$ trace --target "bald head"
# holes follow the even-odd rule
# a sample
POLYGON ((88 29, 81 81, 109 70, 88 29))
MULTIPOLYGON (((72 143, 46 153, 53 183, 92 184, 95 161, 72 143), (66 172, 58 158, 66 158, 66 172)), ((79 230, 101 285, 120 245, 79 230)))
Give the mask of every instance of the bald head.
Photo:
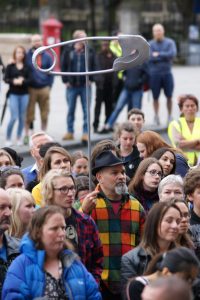
POLYGON ((162 25, 158 23, 154 25, 152 29, 153 37, 156 41, 161 41, 164 37, 164 33, 165 33, 163 25, 162 25))
POLYGON ((0 236, 7 230, 8 230, 10 225, 11 209, 11 202, 10 198, 8 194, 4 189, 0 188, 0 236))
POLYGON ((32 48, 36 49, 42 46, 43 42, 42 40, 42 36, 38 34, 34 34, 33 36, 32 34, 31 41, 32 48))

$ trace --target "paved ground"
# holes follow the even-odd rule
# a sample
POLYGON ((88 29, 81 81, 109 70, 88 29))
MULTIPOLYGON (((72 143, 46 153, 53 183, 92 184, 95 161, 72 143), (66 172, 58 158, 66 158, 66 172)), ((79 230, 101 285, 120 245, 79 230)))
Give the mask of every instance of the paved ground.
MULTIPOLYGON (((75 141, 62 143, 62 137, 66 131, 66 119, 67 107, 65 97, 65 87, 61 81, 61 77, 56 77, 51 93, 51 98, 50 103, 51 107, 49 119, 48 133, 55 138, 55 140, 70 148, 80 146, 80 141, 82 133, 82 112, 79 99, 76 111, 75 132, 75 141)), ((173 104, 173 117, 176 118, 179 116, 179 112, 176 100, 178 95, 185 93, 193 93, 200 99, 199 79, 200 71, 200 67, 195 67, 179 66, 173 68, 173 71, 175 79, 175 87, 173 104)), ((161 125, 158 129, 152 126, 154 114, 153 116, 152 97, 150 92, 146 92, 143 97, 143 103, 142 108, 146 117, 146 128, 154 129, 160 131, 166 130, 167 122, 166 100, 163 94, 161 94, 160 101, 160 113, 161 125)), ((9 110, 7 109, 3 124, 0 128, 0 147, 4 146, 6 129, 9 118, 9 110)), ((1 88, 0 111, 1 113, 5 98, 5 94, 8 88, 6 84, 2 82, 1 88)), ((92 89, 91 118, 91 121, 93 121, 95 87, 93 84, 92 89)), ((38 107, 36 111, 35 127, 35 131, 40 130, 40 123, 38 107)), ((91 139, 94 143, 99 140, 107 136, 97 135, 92 132, 91 139)), ((119 122, 126 120, 127 107, 121 113, 117 121, 119 122)), ((24 146, 20 147, 13 147, 18 151, 25 154, 28 150, 28 147, 24 146)), ((101 112, 101 126, 103 126, 104 118, 104 111, 101 112)), ((13 133, 13 140, 16 134, 16 124, 13 133)))

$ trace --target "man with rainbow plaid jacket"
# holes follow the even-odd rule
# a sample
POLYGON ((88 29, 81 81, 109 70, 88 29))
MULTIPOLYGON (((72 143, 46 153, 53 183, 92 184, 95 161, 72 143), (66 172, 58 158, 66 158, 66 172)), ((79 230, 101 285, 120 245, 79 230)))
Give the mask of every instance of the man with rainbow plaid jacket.
MULTIPOLYGON (((90 212, 98 227, 101 241, 103 246, 104 258, 104 262, 101 285, 102 297, 107 300, 121 300, 120 268, 122 255, 135 247, 139 244, 145 219, 145 215, 144 210, 140 203, 134 198, 129 195, 126 183, 126 179, 125 168, 122 161, 110 151, 103 151, 96 157, 92 171, 93 175, 95 175, 98 182, 95 192, 93 192, 87 195, 84 201, 93 201, 92 209, 90 212)), ((85 212, 83 203, 82 208, 84 213, 85 212)))

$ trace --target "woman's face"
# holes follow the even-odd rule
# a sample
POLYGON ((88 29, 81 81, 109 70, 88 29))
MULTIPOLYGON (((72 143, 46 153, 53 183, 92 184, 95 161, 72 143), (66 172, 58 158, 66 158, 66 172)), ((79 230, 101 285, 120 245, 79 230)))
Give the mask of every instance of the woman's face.
POLYGON ((146 144, 140 143, 138 141, 137 146, 138 150, 140 154, 140 157, 144 159, 145 158, 147 158, 147 149, 145 145, 146 144))
POLYGON ((29 200, 25 198, 24 197, 23 201, 22 201, 18 211, 19 218, 23 223, 24 225, 28 225, 33 215, 33 214, 35 207, 34 203, 29 200))
POLYGON ((175 162, 174 155, 170 151, 166 151, 160 158, 159 161, 162 166, 163 170, 164 176, 166 176, 170 174, 171 174, 171 172, 174 166, 175 162))
POLYGON ((22 61, 24 58, 24 53, 23 49, 19 47, 19 48, 16 49, 15 55, 15 59, 18 61, 22 61))
POLYGON ((189 228, 190 222, 189 224, 190 216, 189 210, 188 208, 185 204, 184 202, 178 202, 177 201, 176 206, 178 206, 182 214, 181 223, 180 221, 179 229, 179 233, 182 234, 187 233, 189 228))
POLYGON ((64 241, 66 234, 66 230, 65 232, 66 226, 64 216, 59 213, 55 213, 46 220, 42 228, 41 233, 41 241, 45 251, 46 249, 47 254, 52 255, 58 255, 61 250, 63 249, 64 241))
POLYGON ((161 192, 159 196, 161 202, 168 202, 173 199, 183 200, 184 197, 183 188, 180 184, 176 183, 169 183, 164 186, 163 187, 161 192))
POLYGON ((197 112, 197 107, 194 101, 190 99, 187 99, 183 104, 181 111, 181 113, 185 116, 186 120, 193 120, 197 112))
POLYGON ((79 160, 78 158, 73 166, 72 171, 76 174, 74 175, 81 174, 87 175, 88 173, 88 160, 85 158, 79 158, 79 160))
POLYGON ((5 189, 12 188, 20 188, 25 189, 24 181, 23 180, 21 176, 17 174, 11 174, 11 175, 7 177, 5 188, 5 189))
POLYGON ((60 153, 53 153, 51 156, 51 161, 50 165, 51 169, 61 169, 66 170, 70 172, 71 170, 71 164, 68 158, 64 155, 60 153))
POLYGON ((160 166, 156 163, 152 163, 147 169, 144 175, 143 180, 143 186, 145 190, 150 191, 155 191, 157 189, 162 177, 162 170, 160 166))
POLYGON ((0 156, 0 167, 4 167, 11 166, 11 163, 9 157, 7 155, 4 155, 0 156))
POLYGON ((75 186, 73 180, 69 177, 60 177, 53 180, 54 192, 54 198, 53 196, 54 201, 53 205, 57 205, 66 210, 72 207, 73 203, 75 199, 75 186))
POLYGON ((179 232, 179 226, 181 221, 181 217, 180 212, 176 209, 172 207, 170 207, 165 214, 162 219, 160 225, 158 229, 158 240, 162 241, 171 242, 175 241, 177 239, 179 232))

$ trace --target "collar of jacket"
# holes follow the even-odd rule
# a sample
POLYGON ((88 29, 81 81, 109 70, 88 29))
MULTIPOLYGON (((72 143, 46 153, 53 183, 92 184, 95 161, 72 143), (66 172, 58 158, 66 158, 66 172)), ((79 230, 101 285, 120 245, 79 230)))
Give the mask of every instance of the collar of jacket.
MULTIPOLYGON (((102 190, 100 186, 100 184, 98 184, 95 190, 99 191, 98 192, 97 198, 100 197, 98 198, 102 198, 108 201, 109 200, 110 200, 105 194, 102 190)), ((122 195, 122 199, 121 200, 122 204, 126 202, 130 199, 130 197, 129 193, 125 193, 127 194, 122 195)))
POLYGON ((8 258, 11 255, 15 254, 19 254, 20 252, 19 247, 20 243, 20 239, 19 239, 12 237, 6 233, 3 236, 3 244, 5 245, 8 258))

